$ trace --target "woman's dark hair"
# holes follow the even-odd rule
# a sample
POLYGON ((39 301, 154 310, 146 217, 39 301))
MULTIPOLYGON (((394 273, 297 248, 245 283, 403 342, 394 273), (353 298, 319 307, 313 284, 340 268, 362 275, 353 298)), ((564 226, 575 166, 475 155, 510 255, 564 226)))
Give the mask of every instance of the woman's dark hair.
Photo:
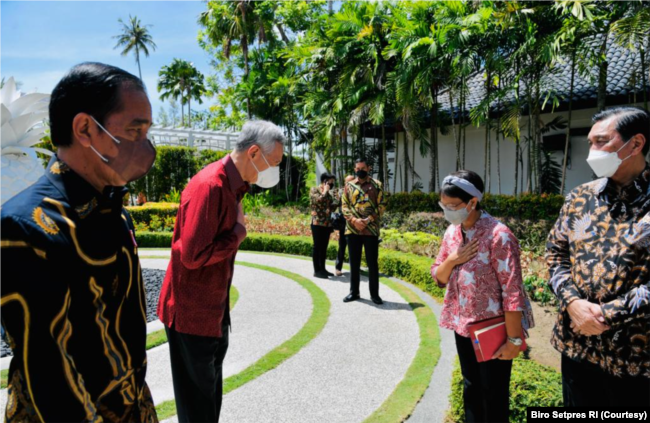
POLYGON ((643 155, 646 155, 650 149, 650 113, 642 108, 627 106, 609 108, 599 112, 592 117, 592 121, 594 124, 600 121, 608 119, 611 117, 616 117, 616 130, 621 136, 624 142, 626 142, 635 135, 642 134, 645 138, 645 144, 642 151, 643 155))
MULTIPOLYGON (((465 204, 475 197, 468 193, 461 188, 452 184, 446 183, 441 188, 441 193, 448 197, 461 199, 465 204)), ((472 171, 466 170, 462 170, 451 173, 450 176, 454 176, 471 182, 481 193, 484 193, 484 185, 483 181, 479 175, 472 171)), ((475 209, 480 210, 480 201, 475 209)))
POLYGON ((123 88, 146 92, 146 88, 141 80, 135 76, 119 68, 101 63, 86 62, 75 66, 61 79, 52 92, 49 105, 49 117, 52 143, 56 146, 69 146, 72 142, 72 123, 76 114, 85 113, 92 115, 103 126, 108 115, 118 112, 122 109, 120 94, 123 88))
POLYGON ((327 172, 325 172, 321 174, 321 179, 320 177, 321 183, 323 183, 331 179, 335 179, 337 178, 333 175, 327 172))

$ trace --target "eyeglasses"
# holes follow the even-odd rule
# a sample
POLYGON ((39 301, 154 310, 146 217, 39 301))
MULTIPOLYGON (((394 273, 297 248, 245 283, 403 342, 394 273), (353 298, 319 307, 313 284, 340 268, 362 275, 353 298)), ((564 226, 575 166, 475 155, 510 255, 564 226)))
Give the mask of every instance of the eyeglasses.
POLYGON ((456 206, 452 207, 454 208, 444 205, 440 200, 438 203, 441 208, 441 209, 449 211, 456 211, 460 209, 463 204, 467 204, 465 202, 461 203, 456 206))

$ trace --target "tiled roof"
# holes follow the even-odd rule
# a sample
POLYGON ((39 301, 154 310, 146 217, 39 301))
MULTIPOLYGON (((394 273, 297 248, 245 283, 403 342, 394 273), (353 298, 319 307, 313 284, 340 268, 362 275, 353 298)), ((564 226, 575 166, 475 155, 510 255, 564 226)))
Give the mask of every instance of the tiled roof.
MULTIPOLYGON (((607 87, 607 97, 614 97, 626 96, 636 91, 638 102, 643 98, 640 55, 636 52, 632 52, 617 45, 611 36, 608 42, 607 58, 608 62, 607 87), (633 80, 633 68, 635 68, 637 82, 633 80)), ((570 90, 571 68, 570 60, 566 58, 562 62, 557 64, 551 73, 543 77, 541 89, 542 97, 550 90, 561 99, 560 106, 568 104, 570 90)), ((575 104, 573 108, 595 107, 598 93, 598 70, 595 66, 591 71, 592 79, 584 78, 576 71, 574 85, 573 99, 575 104)), ((477 106, 485 97, 485 72, 482 70, 470 76, 468 82, 469 92, 466 109, 469 110, 477 106)), ((514 93, 510 92, 505 96, 500 105, 492 101, 491 110, 497 113, 515 100, 514 93)), ((438 100, 442 106, 442 110, 450 110, 448 93, 444 91, 439 94, 438 100)), ((601 38, 595 38, 590 41, 594 49, 599 49, 601 38)), ((525 95, 526 89, 525 81, 520 81, 520 96, 525 95)), ((646 90, 650 89, 650 78, 646 76, 646 90)), ((456 94, 454 100, 454 110, 458 109, 456 94)), ((548 102, 545 111, 549 112, 552 103, 548 102)))

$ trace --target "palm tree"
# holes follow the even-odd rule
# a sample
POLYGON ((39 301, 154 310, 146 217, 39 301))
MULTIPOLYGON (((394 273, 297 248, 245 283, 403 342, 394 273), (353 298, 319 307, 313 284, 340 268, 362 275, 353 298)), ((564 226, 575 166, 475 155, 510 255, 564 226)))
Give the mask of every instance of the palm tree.
MULTIPOLYGON (((160 99, 162 101, 169 99, 176 101, 181 97, 182 99, 185 88, 181 83, 181 70, 182 64, 180 59, 174 59, 170 65, 163 66, 159 72, 159 78, 157 86, 157 90, 160 94, 161 92, 160 99)), ((182 104, 181 107, 181 126, 184 126, 184 109, 182 104)))
POLYGON ((647 50, 650 46, 650 9, 646 3, 645 8, 643 4, 637 4, 637 8, 631 8, 624 18, 619 20, 613 24, 611 30, 617 43, 631 51, 638 51, 640 56, 641 73, 644 108, 648 110, 647 86, 648 82, 647 77, 649 65, 648 61, 647 50))
POLYGON ((128 55, 130 52, 135 51, 135 56, 138 66, 140 80, 142 77, 140 59, 140 52, 142 51, 146 57, 149 57, 149 48, 155 51, 156 46, 147 28, 152 25, 141 25, 140 20, 135 16, 129 16, 129 22, 125 23, 121 18, 117 20, 122 26, 122 33, 113 37, 118 40, 114 49, 123 48, 121 55, 124 56, 128 55))
MULTIPOLYGON (((250 72, 249 45, 254 43, 257 33, 267 33, 258 26, 260 21, 255 13, 255 2, 248 0, 238 0, 234 1, 216 1, 208 2, 208 9, 199 16, 199 23, 206 29, 201 32, 201 37, 214 47, 221 47, 223 56, 228 61, 231 56, 233 42, 237 42, 243 56, 244 72, 243 81, 247 83, 250 72)), ((246 100, 248 117, 252 117, 249 96, 246 100)))
POLYGON ((163 91, 159 98, 163 101, 169 98, 176 100, 181 99, 181 125, 185 126, 183 110, 183 105, 188 104, 188 126, 191 122, 191 109, 190 105, 192 98, 202 103, 201 97, 206 91, 203 74, 197 70, 191 62, 179 59, 174 59, 170 65, 162 67, 159 73, 159 78, 157 88, 159 92, 163 91))
POLYGON ((436 9, 442 7, 442 3, 430 2, 406 2, 404 13, 396 14, 394 35, 391 39, 391 48, 390 55, 397 55, 399 59, 398 64, 396 89, 398 99, 407 99, 411 100, 416 96, 421 106, 429 109, 430 119, 429 123, 430 136, 429 141, 420 145, 427 147, 430 155, 430 169, 429 191, 434 192, 439 186, 438 139, 438 95, 447 81, 449 74, 449 67, 444 64, 444 52, 438 28, 434 26, 436 9))

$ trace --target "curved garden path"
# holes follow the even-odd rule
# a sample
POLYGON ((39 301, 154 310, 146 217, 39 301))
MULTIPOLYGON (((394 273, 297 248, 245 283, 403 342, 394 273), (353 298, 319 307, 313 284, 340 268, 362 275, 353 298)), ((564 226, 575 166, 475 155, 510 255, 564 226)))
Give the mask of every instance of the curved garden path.
MULTIPOLYGON (((310 316, 312 308, 311 299, 307 291, 293 281, 278 275, 256 269, 236 265, 234 281, 240 295, 236 305, 232 311, 232 328, 228 353, 224 361, 224 378, 237 374, 298 332, 310 316)), ((148 363, 147 382, 151 390, 155 404, 174 398, 168 345, 166 343, 147 351, 148 363)), ((142 259, 142 268, 166 269, 168 260, 142 259)))
MULTIPOLYGON (((441 422, 448 405, 452 364, 455 353, 452 336, 444 330, 439 335, 434 315, 439 315, 440 305, 429 296, 410 284, 393 279, 382 279, 380 294, 386 303, 379 307, 369 301, 367 279, 362 277, 361 292, 362 300, 346 304, 341 301, 349 291, 349 272, 342 277, 325 280, 314 278, 310 259, 280 255, 239 252, 233 283, 239 291, 239 299, 232 313, 233 329, 224 365, 225 389, 222 416, 224 422, 397 422, 408 418, 409 422, 441 422)), ((173 392, 167 343, 148 350, 148 383, 163 420, 174 423, 173 392)), ((141 250, 142 268, 166 269, 170 250, 141 250)), ((0 405, 3 413, 6 400, 6 389, 0 392, 0 405)), ((150 322, 148 333, 160 327, 160 323, 150 322)))

